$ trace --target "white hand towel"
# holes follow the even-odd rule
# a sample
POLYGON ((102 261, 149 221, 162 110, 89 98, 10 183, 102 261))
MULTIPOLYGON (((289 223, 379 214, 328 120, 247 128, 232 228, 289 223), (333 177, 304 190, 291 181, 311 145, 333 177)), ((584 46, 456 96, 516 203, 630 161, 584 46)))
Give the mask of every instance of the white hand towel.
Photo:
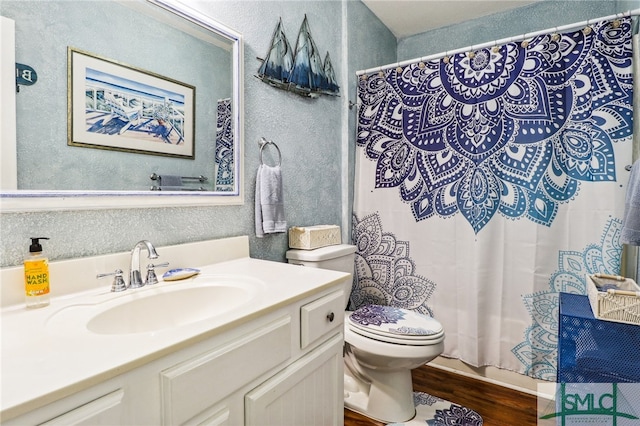
POLYGON ((262 164, 258 169, 256 181, 255 206, 255 216, 256 236, 260 238, 269 233, 282 233, 287 231, 287 225, 284 214, 282 175, 280 166, 270 166, 262 164))
POLYGON ((623 220, 623 225, 620 238, 620 242, 632 245, 640 246, 640 160, 637 160, 633 165, 627 188, 625 204, 625 214, 623 220))

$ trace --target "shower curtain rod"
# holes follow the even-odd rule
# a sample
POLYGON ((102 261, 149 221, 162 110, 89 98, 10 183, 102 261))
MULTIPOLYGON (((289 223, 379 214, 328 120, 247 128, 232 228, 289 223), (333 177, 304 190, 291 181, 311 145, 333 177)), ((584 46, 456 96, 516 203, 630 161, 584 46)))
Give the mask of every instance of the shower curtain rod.
POLYGON ((472 51, 483 48, 492 47, 517 41, 521 41, 533 37, 554 32, 561 32, 587 26, 596 22, 631 16, 640 16, 640 8, 616 14, 603 17, 547 29, 492 41, 476 45, 472 45, 466 47, 413 59, 358 71, 356 73, 357 76, 383 71, 393 68, 406 66, 418 62, 423 62, 465 52, 472 51))

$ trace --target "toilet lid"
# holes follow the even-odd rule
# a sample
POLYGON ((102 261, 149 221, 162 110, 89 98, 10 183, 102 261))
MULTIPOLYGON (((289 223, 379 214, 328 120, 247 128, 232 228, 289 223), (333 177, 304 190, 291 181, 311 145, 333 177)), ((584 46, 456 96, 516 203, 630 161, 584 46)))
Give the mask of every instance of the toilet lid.
POLYGON ((349 315, 349 326, 354 332, 377 339, 396 343, 417 344, 430 344, 442 339, 444 332, 441 324, 433 318, 413 311, 395 307, 376 305, 367 305, 358 309, 349 315))

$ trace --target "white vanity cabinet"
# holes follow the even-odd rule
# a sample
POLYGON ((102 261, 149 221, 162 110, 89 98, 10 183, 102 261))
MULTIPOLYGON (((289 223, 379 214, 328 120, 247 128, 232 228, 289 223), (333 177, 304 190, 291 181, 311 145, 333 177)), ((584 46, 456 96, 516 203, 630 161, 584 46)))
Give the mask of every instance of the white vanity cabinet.
POLYGON ((177 348, 167 348, 166 353, 147 362, 139 361, 136 367, 91 387, 86 388, 21 416, 2 423, 7 426, 39 424, 56 425, 267 425, 322 426, 343 424, 343 366, 342 362, 344 293, 339 284, 264 313, 256 313, 250 320, 229 324, 225 330, 213 336, 191 339, 177 348))

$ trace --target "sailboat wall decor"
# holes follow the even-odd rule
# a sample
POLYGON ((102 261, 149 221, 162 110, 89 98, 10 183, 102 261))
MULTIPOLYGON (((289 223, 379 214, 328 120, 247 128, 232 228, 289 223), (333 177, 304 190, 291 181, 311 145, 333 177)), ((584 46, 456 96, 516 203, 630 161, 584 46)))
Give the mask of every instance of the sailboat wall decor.
POLYGON ((306 15, 305 14, 296 42, 295 49, 292 50, 284 32, 281 19, 279 20, 272 37, 270 48, 260 67, 256 76, 263 81, 275 87, 309 97, 316 98, 322 94, 338 96, 339 92, 339 86, 336 81, 335 73, 328 51, 323 61, 311 35, 306 15))

